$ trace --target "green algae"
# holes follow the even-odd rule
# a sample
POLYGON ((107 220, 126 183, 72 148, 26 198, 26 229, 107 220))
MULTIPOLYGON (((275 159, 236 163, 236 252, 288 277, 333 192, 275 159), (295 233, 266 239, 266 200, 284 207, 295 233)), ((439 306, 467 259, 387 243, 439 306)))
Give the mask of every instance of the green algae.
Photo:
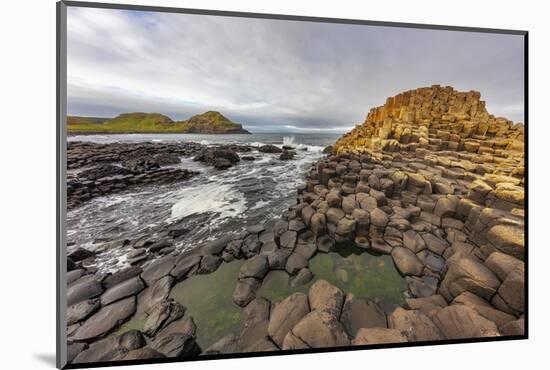
POLYGON ((232 297, 237 281, 238 272, 243 262, 236 260, 229 263, 223 263, 215 272, 204 275, 195 275, 175 285, 169 295, 186 307, 186 315, 192 316, 197 328, 197 341, 204 350, 223 337, 231 333, 238 334, 241 323, 241 308, 234 303, 232 297))
POLYGON ((347 293, 351 293, 360 298, 371 299, 378 299, 397 304, 403 304, 403 292, 405 288, 404 280, 394 266, 391 256, 385 255, 373 255, 359 248, 351 247, 339 247, 338 252, 318 253, 310 260, 309 267, 314 276, 312 281, 305 285, 293 288, 290 284, 290 277, 283 271, 273 271, 269 273, 257 294, 273 301, 278 301, 295 292, 307 293, 311 285, 318 279, 323 279, 338 287, 347 293))
POLYGON ((133 330, 143 331, 145 323, 147 320, 148 316, 144 313, 143 313, 138 316, 136 317, 137 316, 132 317, 129 321, 127 321, 119 327, 116 331, 112 332, 109 336, 118 336, 127 332, 133 330))

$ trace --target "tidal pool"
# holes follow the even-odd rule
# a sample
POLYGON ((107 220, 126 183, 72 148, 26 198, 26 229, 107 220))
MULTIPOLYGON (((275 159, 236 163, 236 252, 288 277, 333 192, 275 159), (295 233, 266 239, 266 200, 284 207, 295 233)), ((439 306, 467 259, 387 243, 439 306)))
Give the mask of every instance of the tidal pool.
POLYGON ((202 275, 195 275, 175 285, 169 295, 186 307, 186 315, 191 315, 197 327, 197 341, 203 350, 230 333, 238 334, 241 322, 241 308, 234 303, 232 297, 237 281, 238 272, 243 262, 236 260, 229 263, 222 263, 216 271, 210 274, 202 275))
POLYGON ((319 279, 323 279, 347 292, 352 293, 358 298, 373 299, 379 299, 401 305, 404 299, 403 294, 405 287, 404 279, 395 268, 391 255, 374 255, 356 247, 339 247, 338 252, 318 253, 310 260, 309 267, 314 276, 311 282, 303 286, 297 287, 290 287, 290 279, 287 273, 283 271, 273 271, 269 273, 257 294, 273 301, 278 301, 295 292, 307 292, 312 284, 319 279))

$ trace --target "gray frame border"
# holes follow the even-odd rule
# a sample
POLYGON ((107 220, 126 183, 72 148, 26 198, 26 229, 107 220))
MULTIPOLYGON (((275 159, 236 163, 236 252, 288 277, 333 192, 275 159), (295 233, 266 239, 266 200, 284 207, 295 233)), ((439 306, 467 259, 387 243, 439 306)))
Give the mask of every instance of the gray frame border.
POLYGON ((62 2, 57 2, 56 7, 57 24, 56 31, 57 50, 56 72, 57 76, 56 87, 57 121, 56 136, 56 175, 57 179, 56 190, 57 207, 56 212, 56 267, 57 271, 56 278, 57 287, 56 292, 56 341, 56 368, 63 368, 67 363, 67 322, 66 318, 67 270, 66 225, 66 172, 67 164, 66 148, 67 84, 67 5, 62 2))
POLYGON ((56 367, 60 369, 73 368, 93 368, 97 367, 199 361, 299 354, 307 354, 375 349, 491 342, 528 339, 529 327, 529 285, 528 210, 529 206, 528 151, 529 134, 528 113, 529 104, 528 95, 529 78, 528 57, 529 31, 523 30, 485 28, 364 20, 261 13, 224 11, 216 10, 106 3, 61 0, 56 3, 56 38, 57 42, 56 85, 56 175, 57 179, 56 190, 57 207, 56 214, 56 367), (66 323, 66 303, 67 283, 66 272, 67 264, 66 241, 66 145, 67 135, 66 126, 67 104, 67 7, 93 8, 187 14, 294 21, 359 25, 386 27, 409 28, 432 30, 517 35, 524 37, 524 87, 525 163, 525 328, 524 335, 459 339, 392 344, 385 344, 320 348, 304 350, 288 350, 284 351, 225 354, 187 358, 170 358, 155 360, 138 360, 111 362, 101 362, 81 364, 67 364, 66 323))

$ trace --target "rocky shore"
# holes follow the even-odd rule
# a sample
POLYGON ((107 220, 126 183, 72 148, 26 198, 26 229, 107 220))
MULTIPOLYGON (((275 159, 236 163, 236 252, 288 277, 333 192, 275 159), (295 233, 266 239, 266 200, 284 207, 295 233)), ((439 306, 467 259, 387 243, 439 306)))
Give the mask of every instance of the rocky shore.
MULTIPOLYGON (((525 295, 524 194, 524 145, 523 126, 488 114, 478 92, 458 92, 449 87, 432 86, 403 93, 388 99, 385 105, 371 110, 364 123, 339 139, 307 174, 305 184, 297 190, 297 202, 278 218, 181 253, 173 248, 170 240, 128 240, 134 249, 131 266, 114 274, 101 274, 85 265, 95 254, 79 248, 68 257, 68 361, 78 363, 268 351, 520 335, 524 334, 525 295), (197 326, 184 304, 169 297, 174 285, 193 276, 215 273, 222 264, 242 259, 232 301, 242 309, 240 330, 222 337, 205 349, 197 342, 197 326), (316 279, 309 266, 316 254, 336 252, 351 245, 375 254, 389 255, 405 281, 404 304, 400 306, 383 300, 358 297, 322 279, 316 279), (284 270, 294 287, 309 286, 305 292, 298 291, 274 302, 258 294, 269 273, 284 270), (118 332, 123 323, 136 322, 135 329, 118 332)), ((236 163, 243 148, 208 148, 195 144, 117 144, 116 150, 95 144, 69 143, 68 169, 87 168, 76 175, 74 182, 92 181, 91 189, 102 189, 97 173, 132 178, 154 181, 180 181, 176 174, 154 175, 161 167, 137 158, 160 156, 156 159, 166 164, 171 154, 190 156, 222 170, 236 163)), ((76 206, 95 190, 69 195, 69 204, 76 206)), ((276 150, 267 146, 259 151, 276 150)))

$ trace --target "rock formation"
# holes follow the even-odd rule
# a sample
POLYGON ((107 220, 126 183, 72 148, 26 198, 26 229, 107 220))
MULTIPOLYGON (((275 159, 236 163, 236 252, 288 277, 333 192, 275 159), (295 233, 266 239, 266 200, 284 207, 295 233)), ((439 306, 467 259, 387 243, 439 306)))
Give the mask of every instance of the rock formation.
MULTIPOLYGON (((453 339, 524 335, 525 306, 524 141, 523 126, 488 114, 478 92, 461 93, 447 87, 434 86, 405 92, 387 100, 384 106, 372 109, 365 122, 337 141, 307 174, 306 183, 297 190, 297 202, 278 219, 258 225, 182 253, 170 248, 172 241, 128 240, 136 250, 136 265, 111 275, 101 276, 85 268, 82 262, 95 256, 84 250, 75 250, 68 261, 68 343, 69 361, 82 362, 217 354, 427 341, 453 339), (308 262, 317 254, 335 250, 351 244, 372 252, 390 255, 406 283, 404 307, 354 296, 322 280, 316 280, 306 293, 295 292, 276 303, 256 295, 264 280, 272 270, 284 270, 292 276, 292 286, 304 285, 313 279, 308 262), (182 306, 168 296, 174 283, 196 274, 213 273, 222 263, 244 258, 233 295, 234 302, 243 309, 241 331, 224 337, 207 349, 197 348, 195 323, 182 306), (143 330, 111 335, 126 319, 146 316, 143 330), (164 255, 148 264, 147 255, 164 255)), ((86 160, 77 155, 69 164, 86 160)), ((106 168, 101 170, 110 173, 118 169, 106 168)))

